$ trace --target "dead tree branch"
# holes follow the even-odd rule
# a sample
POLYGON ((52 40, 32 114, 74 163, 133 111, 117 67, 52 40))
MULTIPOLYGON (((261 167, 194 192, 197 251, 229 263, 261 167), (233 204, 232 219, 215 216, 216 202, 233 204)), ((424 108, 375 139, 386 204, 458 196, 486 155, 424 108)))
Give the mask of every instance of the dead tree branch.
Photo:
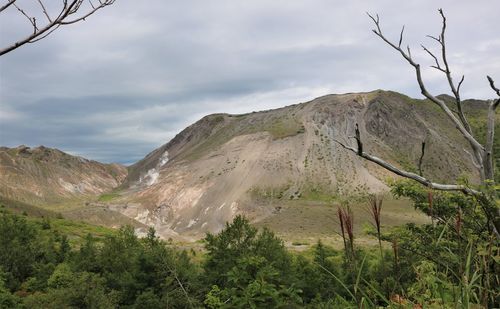
POLYGON ((9 2, 0 8, 0 13, 13 4, 17 9, 17 10, 29 20, 33 27, 33 33, 18 41, 10 45, 0 49, 0 56, 10 52, 26 44, 36 42, 46 37, 61 26, 73 24, 82 21, 99 10, 105 7, 113 4, 116 0, 99 0, 99 4, 95 5, 90 2, 91 9, 81 15, 76 13, 80 13, 83 0, 63 0, 63 6, 56 17, 52 18, 46 8, 42 0, 38 0, 43 13, 47 19, 47 23, 40 27, 37 24, 36 18, 27 14, 25 11, 14 3, 17 0, 10 0, 9 2))
POLYGON ((32 24, 33 28, 33 33, 35 34, 38 30, 38 28, 36 24, 36 19, 35 17, 31 17, 22 9, 15 4, 13 4, 16 9, 25 17, 26 17, 31 24, 32 24))
POLYGON ((500 103, 500 90, 495 86, 494 81, 490 76, 487 76, 490 86, 499 98, 490 102, 488 110, 487 131, 486 147, 485 163, 486 167, 485 171, 487 172, 486 179, 494 180, 493 149, 494 143, 495 123, 496 113, 496 109, 500 103))
POLYGON ((45 7, 45 6, 41 0, 38 0, 38 2, 40 5, 42 9, 44 14, 47 18, 49 22, 52 22, 52 20, 49 15, 45 7))
MULTIPOLYGON (((481 192, 475 190, 467 187, 463 185, 449 184, 445 184, 435 183, 428 179, 420 175, 400 169, 393 165, 377 157, 355 148, 348 146, 344 143, 338 140, 333 140, 345 149, 357 154, 357 155, 382 167, 400 176, 410 179, 414 180, 429 188, 438 190, 447 191, 458 191, 462 192, 466 194, 475 195, 481 195, 481 192)), ((362 141, 356 137, 356 141, 358 145, 362 145, 362 141)))
POLYGON ((490 86, 497 95, 498 96, 500 97, 500 89, 496 87, 493 79, 489 76, 487 76, 487 78, 489 82, 490 86))
POLYGON ((424 140, 421 145, 421 154, 419 158, 418 165, 419 175, 422 176, 423 176, 422 168, 423 160, 425 153, 426 141, 424 140))
POLYGON ((0 7, 0 13, 6 9, 10 6, 13 5, 16 0, 9 0, 7 3, 0 7))
POLYGON ((481 179, 485 180, 484 162, 483 164, 485 147, 478 142, 471 132, 470 127, 463 114, 461 106, 461 99, 458 91, 463 81, 463 77, 458 87, 455 87, 452 79, 451 74, 446 56, 446 46, 444 37, 446 26, 446 19, 442 11, 439 11, 443 19, 443 26, 439 38, 428 36, 435 40, 441 45, 442 59, 444 67, 440 65, 437 57, 425 47, 424 48, 431 56, 435 60, 436 64, 434 67, 446 74, 448 82, 456 99, 459 118, 456 117, 452 110, 448 107, 444 101, 431 94, 427 89, 423 80, 420 64, 417 63, 413 60, 409 46, 407 46, 406 51, 401 48, 402 32, 400 36, 398 46, 389 40, 383 33, 380 24, 380 19, 378 15, 374 16, 368 14, 376 26, 372 31, 385 42, 394 49, 399 52, 404 59, 414 68, 416 74, 416 78, 422 94, 428 99, 439 106, 443 110, 447 116, 454 124, 471 146, 475 158, 478 163, 481 179))
POLYGON ((493 150, 496 109, 500 103, 500 89, 496 87, 492 78, 487 76, 490 86, 499 98, 490 102, 488 110, 487 137, 485 146, 479 143, 473 134, 469 124, 463 113, 460 95, 460 89, 464 79, 463 75, 457 86, 453 81, 446 53, 445 33, 446 29, 446 17, 440 8, 439 13, 442 18, 442 26, 439 37, 428 36, 440 44, 441 48, 441 60, 428 49, 422 45, 423 49, 432 57, 435 63, 432 67, 444 73, 450 88, 455 98, 457 112, 453 111, 443 100, 431 94, 427 89, 423 80, 420 64, 414 61, 409 45, 404 50, 401 46, 403 41, 404 27, 401 32, 397 44, 393 43, 383 34, 380 24, 380 17, 367 14, 374 23, 376 28, 372 30, 375 34, 396 51, 414 68, 418 85, 422 94, 429 100, 438 105, 452 122, 471 147, 472 152, 465 150, 471 157, 473 165, 478 169, 481 180, 481 189, 473 189, 467 186, 458 184, 448 184, 434 183, 430 179, 423 177, 421 169, 422 159, 425 149, 425 144, 422 144, 422 154, 419 161, 420 175, 406 171, 364 151, 360 135, 358 124, 356 124, 356 135, 357 149, 337 140, 333 140, 345 149, 394 173, 403 177, 416 181, 429 188, 444 191, 459 191, 474 196, 480 203, 488 219, 492 224, 492 231, 500 239, 500 208, 498 207, 497 196, 492 186, 494 179, 493 150))
POLYGON ((446 76, 449 86, 455 98, 458 114, 462 123, 467 131, 472 134, 470 126, 462 110, 462 104, 460 96, 460 88, 463 82, 465 77, 463 75, 462 77, 458 85, 459 86, 455 86, 451 73, 447 58, 445 38, 446 24, 446 18, 444 14, 442 9, 439 9, 439 13, 442 18, 442 30, 439 39, 437 40, 441 47, 441 55, 444 66, 444 72, 446 76))

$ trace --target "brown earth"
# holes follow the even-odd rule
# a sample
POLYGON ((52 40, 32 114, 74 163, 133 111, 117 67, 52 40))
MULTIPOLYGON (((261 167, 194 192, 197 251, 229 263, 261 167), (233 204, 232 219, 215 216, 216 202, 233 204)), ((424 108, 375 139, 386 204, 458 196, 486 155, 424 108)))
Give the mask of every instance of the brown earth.
POLYGON ((129 173, 121 188, 120 195, 109 202, 111 208, 147 225, 152 225, 165 237, 199 238, 206 232, 217 232, 237 214, 244 214, 256 222, 275 216, 275 210, 285 206, 289 200, 334 200, 338 197, 388 190, 387 181, 393 175, 343 149, 334 140, 352 143, 355 123, 359 124, 366 151, 412 171, 416 169, 422 141, 427 143, 422 173, 434 180, 450 182, 465 174, 473 183, 478 178, 466 152, 467 146, 448 119, 433 105, 426 101, 412 99, 400 94, 381 90, 365 93, 324 96, 308 102, 277 109, 240 115, 218 114, 206 116, 180 133, 172 140, 129 168, 129 173))

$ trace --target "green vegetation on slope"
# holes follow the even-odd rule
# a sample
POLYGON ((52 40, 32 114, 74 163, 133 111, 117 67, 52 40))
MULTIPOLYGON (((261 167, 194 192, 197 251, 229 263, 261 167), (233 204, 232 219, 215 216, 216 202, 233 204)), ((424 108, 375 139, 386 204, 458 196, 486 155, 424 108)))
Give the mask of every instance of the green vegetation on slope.
POLYGON ((35 206, 22 202, 13 200, 0 196, 0 204, 2 208, 6 208, 10 211, 17 214, 24 214, 36 217, 41 217, 54 218, 60 216, 60 214, 54 211, 35 206))
POLYGON ((217 235, 208 234, 204 240, 204 253, 181 251, 158 239, 151 228, 145 238, 139 239, 130 226, 109 234, 97 241, 92 230, 79 244, 69 242, 67 233, 72 230, 59 229, 43 220, 14 215, 4 211, 0 213, 0 307, 11 308, 284 308, 375 308, 383 307, 402 308, 445 308, 498 307, 500 291, 497 274, 500 269, 499 250, 484 227, 486 222, 474 205, 475 201, 469 197, 454 193, 432 192, 431 208, 428 190, 409 182, 396 183, 393 189, 394 194, 411 198, 417 208, 432 217, 432 223, 420 225, 408 224, 399 228, 387 230, 378 236, 381 241, 392 243, 392 250, 387 250, 381 243, 379 247, 361 247, 352 229, 352 212, 344 207, 342 213, 344 249, 336 250, 319 241, 312 250, 302 253, 292 253, 286 250, 283 241, 268 229, 257 230, 243 217, 238 216, 217 235), (456 218, 456 207, 461 209, 461 218, 456 218))
POLYGON ((112 192, 110 193, 106 193, 99 196, 98 199, 99 202, 108 202, 113 200, 114 199, 118 198, 120 195, 118 193, 112 192))
MULTIPOLYGON (((288 243, 297 242, 301 242, 310 244, 304 246, 309 247, 315 243, 318 238, 322 239, 324 243, 337 247, 341 246, 342 242, 339 232, 339 228, 337 216, 337 209, 339 205, 344 205, 348 203, 354 212, 354 223, 353 230, 359 242, 364 244, 371 245, 375 244, 376 240, 373 236, 364 234, 367 223, 371 221, 371 218, 366 201, 342 201, 336 198, 333 202, 317 200, 301 200, 288 200, 278 204, 276 213, 256 223, 257 227, 267 227, 273 231, 288 243)), ((402 199, 386 198, 384 201, 384 210, 381 215, 382 217, 383 230, 388 231, 395 227, 409 223, 425 224, 430 222, 429 218, 420 212, 413 209, 411 202, 407 199, 402 199)))
POLYGON ((267 112, 260 112, 241 115, 215 115, 207 116, 209 123, 208 128, 201 128, 209 131, 210 135, 205 138, 188 150, 184 158, 190 160, 196 160, 208 152, 213 150, 227 142, 232 138, 237 136, 262 132, 267 132, 271 135, 273 139, 280 139, 304 133, 305 129, 302 123, 298 119, 293 116, 287 115, 267 115, 267 112))
MULTIPOLYGON (((31 212, 23 210, 21 212, 17 209, 4 206, 7 204, 0 203, 0 212, 7 214, 8 213, 14 213, 20 215, 20 218, 37 227, 41 227, 40 234, 41 238, 53 237, 50 235, 65 235, 72 245, 80 245, 88 234, 92 234, 97 239, 102 239, 117 232, 113 229, 102 226, 93 225, 80 221, 69 220, 64 218, 59 213, 47 212, 42 209, 37 209, 31 212)), ((12 205, 11 203, 6 205, 12 205)))

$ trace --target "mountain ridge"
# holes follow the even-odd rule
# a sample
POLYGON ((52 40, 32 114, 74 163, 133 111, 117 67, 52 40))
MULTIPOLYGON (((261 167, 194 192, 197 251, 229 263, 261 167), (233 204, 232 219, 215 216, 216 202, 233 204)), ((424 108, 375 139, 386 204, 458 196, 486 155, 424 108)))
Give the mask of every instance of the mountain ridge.
POLYGON ((109 191, 118 186, 128 173, 125 167, 116 163, 106 164, 76 156, 71 155, 54 148, 42 146, 32 148, 22 145, 14 148, 0 147, 0 195, 9 198, 37 205, 45 205, 53 203, 58 203, 62 200, 70 200, 84 196, 92 196, 109 191))
MULTIPOLYGON (((151 152, 142 160, 129 167, 129 173, 121 187, 121 196, 114 201, 117 210, 146 224, 154 225, 160 232, 170 236, 179 234, 192 235, 220 230, 234 215, 243 213, 256 222, 270 215, 286 200, 305 199, 317 196, 336 196, 360 193, 366 190, 374 192, 387 191, 386 178, 395 176, 386 171, 347 152, 332 141, 339 139, 347 143, 352 142, 349 137, 353 135, 355 122, 359 124, 366 150, 404 168, 415 170, 420 153, 421 142, 425 140, 427 145, 423 168, 425 174, 434 180, 449 181, 467 175, 473 183, 479 178, 464 151, 468 145, 455 130, 453 125, 431 102, 411 98, 394 92, 377 90, 372 92, 322 96, 311 101, 275 109, 238 115, 214 114, 206 116, 186 128, 167 143, 151 152), (119 204, 128 203, 126 208, 119 204)), ((484 103, 471 108, 471 112, 482 113, 484 103)))
MULTIPOLYGON (((237 214, 244 214, 256 223, 273 216, 289 201, 308 201, 331 202, 338 197, 366 192, 384 192, 388 190, 387 179, 395 177, 385 170, 344 150, 334 140, 351 143, 355 123, 359 124, 362 138, 367 151, 405 169, 415 170, 420 153, 421 142, 425 140, 427 145, 423 168, 424 174, 431 179, 448 182, 466 175, 473 184, 479 178, 466 153, 467 145, 444 114, 429 101, 416 99, 391 91, 376 90, 371 92, 325 95, 310 101, 269 110, 236 115, 221 113, 208 115, 187 127, 166 143, 148 154, 141 160, 127 167, 111 165, 96 165, 94 172, 100 169, 108 169, 107 184, 79 197, 80 201, 91 198, 91 205, 121 214, 143 225, 154 226, 162 237, 198 238, 206 232, 216 232, 237 214), (98 195, 111 192, 100 201, 98 195), (117 177, 111 176, 113 169, 117 177)), ((476 130, 482 129, 486 104, 479 100, 467 100, 464 108, 476 130)), ((0 149, 0 169, 6 165, 2 159, 9 150, 4 147, 0 149)), ((17 147, 17 153, 21 158, 29 148, 17 147)), ((85 159, 70 159, 76 166, 85 159)), ((451 98, 442 97, 452 105, 451 98)), ((5 180, 2 186, 10 186, 5 180)), ((0 190, 0 195, 5 195, 5 191, 0 190)))

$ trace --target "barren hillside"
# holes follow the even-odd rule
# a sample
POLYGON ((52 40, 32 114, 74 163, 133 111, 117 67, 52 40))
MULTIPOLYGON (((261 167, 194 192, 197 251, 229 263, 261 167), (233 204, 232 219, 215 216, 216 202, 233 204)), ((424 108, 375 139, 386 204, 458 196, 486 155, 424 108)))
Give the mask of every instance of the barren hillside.
POLYGON ((125 179, 127 172, 126 167, 116 164, 105 164, 70 155, 61 151, 41 146, 34 148, 20 146, 15 148, 0 147, 0 196, 6 198, 31 204, 45 206, 71 200, 82 200, 111 190, 119 185, 125 179))
MULTIPOLYGON (((226 222, 241 212, 255 221, 274 215, 287 200, 325 200, 366 191, 387 191, 386 180, 392 175, 344 150, 334 140, 351 142, 355 124, 359 123, 366 150, 406 169, 415 170, 423 139, 427 145, 422 172, 435 180, 449 181, 465 174, 472 182, 477 178, 464 150, 467 146, 447 119, 429 102, 410 98, 393 92, 375 91, 369 93, 329 95, 308 102, 277 109, 240 115, 216 114, 207 116, 184 130, 168 143, 152 152, 142 160, 131 166, 121 192, 110 203, 112 208, 143 223, 155 226, 163 236, 189 235, 194 236, 220 230, 226 222)), ((482 105, 478 103, 472 108, 480 110, 482 105)))

